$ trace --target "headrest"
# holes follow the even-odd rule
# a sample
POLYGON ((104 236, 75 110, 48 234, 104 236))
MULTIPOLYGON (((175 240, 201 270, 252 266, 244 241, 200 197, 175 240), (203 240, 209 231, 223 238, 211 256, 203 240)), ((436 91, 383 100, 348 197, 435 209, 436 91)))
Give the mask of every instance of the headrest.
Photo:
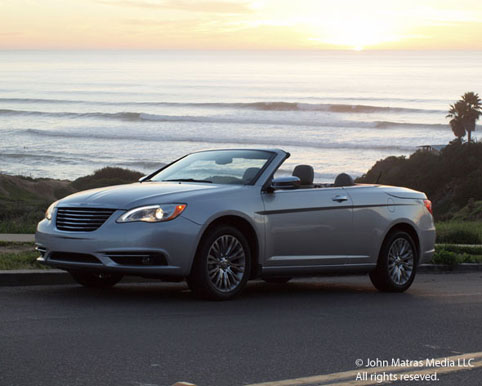
POLYGON ((355 184, 353 178, 349 175, 345 173, 340 173, 336 178, 334 184, 335 187, 350 186, 351 186, 355 184))
POLYGON ((247 169, 246 169, 243 175, 242 180, 247 184, 251 183, 258 173, 260 169, 261 168, 252 167, 247 169))
POLYGON ((300 185, 311 185, 313 184, 314 176, 314 170, 312 166, 308 165, 297 165, 294 169, 292 175, 298 177, 300 180, 300 185))

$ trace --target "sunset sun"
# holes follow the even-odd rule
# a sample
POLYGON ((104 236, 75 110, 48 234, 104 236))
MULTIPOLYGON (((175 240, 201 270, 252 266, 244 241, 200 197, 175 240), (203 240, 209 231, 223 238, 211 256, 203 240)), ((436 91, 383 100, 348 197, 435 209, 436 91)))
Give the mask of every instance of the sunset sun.
POLYGON ((475 38, 482 34, 482 11, 477 1, 467 0, 460 1, 450 0, 442 2, 436 0, 392 2, 377 0, 336 2, 316 0, 299 0, 295 6, 292 1, 280 0, 219 0, 215 1, 119 0, 88 0, 84 2, 66 1, 59 8, 57 0, 47 0, 40 2, 25 0, 0 2, 0 48, 69 48, 196 49, 346 49, 350 50, 385 49, 482 49, 482 40, 475 38))
POLYGON ((326 43, 341 48, 360 50, 378 45, 382 43, 393 42, 399 40, 398 36, 395 34, 390 26, 384 23, 373 23, 370 21, 354 19, 341 22, 334 21, 321 26, 319 36, 312 39, 320 43, 326 43))

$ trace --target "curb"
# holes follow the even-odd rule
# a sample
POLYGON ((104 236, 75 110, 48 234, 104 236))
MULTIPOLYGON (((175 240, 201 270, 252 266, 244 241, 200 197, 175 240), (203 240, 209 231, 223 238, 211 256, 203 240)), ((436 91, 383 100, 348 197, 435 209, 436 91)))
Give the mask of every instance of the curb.
MULTIPOLYGON (((0 270, 0 287, 15 286, 55 285, 75 284, 69 273, 65 271, 56 269, 46 269, 44 270, 0 270)), ((427 273, 459 273, 482 272, 482 264, 472 263, 462 263, 464 264, 451 265, 424 264, 418 267, 417 272, 422 274, 427 273)), ((158 280, 132 276, 127 276, 122 279, 122 283, 138 283, 161 282, 158 280)))
POLYGON ((446 272, 461 273, 474 272, 478 272, 482 271, 482 264, 476 263, 463 263, 461 264, 452 265, 440 264, 424 264, 420 265, 417 269, 417 273, 442 273, 446 272))
POLYGON ((35 234, 0 234, 0 241, 11 242, 21 242, 19 243, 28 242, 32 242, 32 244, 35 240, 35 234))

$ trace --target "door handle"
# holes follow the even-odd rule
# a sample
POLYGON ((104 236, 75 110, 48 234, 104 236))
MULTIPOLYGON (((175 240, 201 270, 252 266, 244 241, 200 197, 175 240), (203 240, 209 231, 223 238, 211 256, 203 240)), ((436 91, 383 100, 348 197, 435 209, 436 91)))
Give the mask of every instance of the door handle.
POLYGON ((349 198, 345 195, 337 195, 331 199, 334 201, 339 202, 347 201, 348 199, 349 198))

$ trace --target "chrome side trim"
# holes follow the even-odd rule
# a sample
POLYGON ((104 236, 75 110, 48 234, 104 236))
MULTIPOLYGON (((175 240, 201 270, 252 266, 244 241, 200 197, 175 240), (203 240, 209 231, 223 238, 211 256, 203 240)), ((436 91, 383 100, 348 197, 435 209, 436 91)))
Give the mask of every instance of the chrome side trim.
POLYGON ((303 255, 297 256, 283 255, 281 256, 273 256, 267 260, 270 261, 275 261, 298 260, 311 260, 320 261, 330 259, 344 259, 353 258, 357 259, 368 258, 370 257, 366 255, 303 255))

